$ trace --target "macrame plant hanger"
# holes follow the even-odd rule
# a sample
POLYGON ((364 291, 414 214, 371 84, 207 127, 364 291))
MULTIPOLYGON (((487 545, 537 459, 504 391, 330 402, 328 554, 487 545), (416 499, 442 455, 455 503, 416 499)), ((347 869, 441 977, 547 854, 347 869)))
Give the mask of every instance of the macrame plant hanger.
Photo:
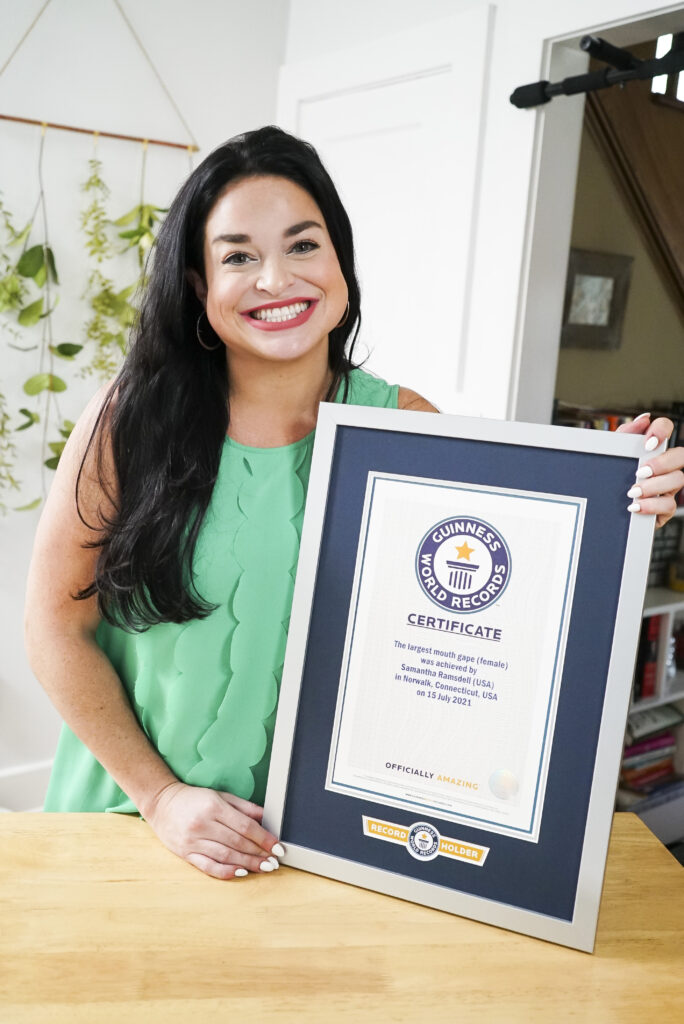
MULTIPOLYGON (((190 142, 177 142, 110 132, 103 130, 80 127, 47 121, 0 113, 0 120, 39 126, 43 131, 47 128, 109 138, 165 147, 182 149, 191 154, 199 150, 198 143, 171 93, 120 4, 119 0, 112 0, 122 19, 160 85, 180 121, 187 132, 190 142)), ((0 70, 0 78, 17 54, 52 1, 46 0, 33 20, 5 62, 0 70)))
POLYGON ((543 80, 516 88, 510 96, 510 103, 519 108, 526 109, 542 105, 559 95, 568 96, 591 92, 635 80, 647 80, 662 75, 668 76, 684 70, 684 32, 674 33, 671 51, 659 58, 641 60, 626 50, 613 45, 601 38, 587 35, 580 40, 580 48, 591 56, 609 66, 585 74, 569 77, 556 84, 543 80))

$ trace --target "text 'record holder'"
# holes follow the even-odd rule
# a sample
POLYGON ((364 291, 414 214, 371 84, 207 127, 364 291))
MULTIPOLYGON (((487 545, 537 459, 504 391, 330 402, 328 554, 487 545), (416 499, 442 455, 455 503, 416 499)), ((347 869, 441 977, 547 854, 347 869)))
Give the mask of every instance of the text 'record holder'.
POLYGON ((328 404, 320 409, 263 822, 286 845, 288 865, 582 950, 593 948, 655 518, 628 513, 626 493, 645 454, 642 436, 328 404))

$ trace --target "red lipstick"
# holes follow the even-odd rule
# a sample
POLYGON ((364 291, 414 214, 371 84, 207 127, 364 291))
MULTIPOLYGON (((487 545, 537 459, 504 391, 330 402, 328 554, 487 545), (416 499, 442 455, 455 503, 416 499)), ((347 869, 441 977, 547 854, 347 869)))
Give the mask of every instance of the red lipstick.
POLYGON ((285 302, 279 301, 267 303, 243 312, 240 314, 251 326, 264 331, 278 331, 298 327, 309 319, 315 309, 318 300, 304 297, 294 297, 285 302), (277 322, 272 322, 255 318, 251 314, 260 310, 267 309, 285 308, 296 303, 309 303, 308 308, 294 317, 285 321, 277 322))

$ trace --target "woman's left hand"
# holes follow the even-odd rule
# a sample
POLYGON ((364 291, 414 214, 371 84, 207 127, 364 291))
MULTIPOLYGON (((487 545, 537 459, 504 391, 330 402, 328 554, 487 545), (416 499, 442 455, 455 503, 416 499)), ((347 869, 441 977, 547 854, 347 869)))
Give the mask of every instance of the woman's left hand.
MULTIPOLYGON (((674 496, 684 485, 684 447, 674 447, 642 464, 639 470, 634 484, 627 494, 632 503, 627 507, 634 513, 656 514, 656 527, 662 527, 674 514, 677 507, 674 496)), ((649 414, 643 414, 636 419, 618 428, 618 432, 644 434, 645 450, 649 451, 653 450, 670 437, 674 428, 672 421, 663 417, 657 418, 651 422, 649 414)))

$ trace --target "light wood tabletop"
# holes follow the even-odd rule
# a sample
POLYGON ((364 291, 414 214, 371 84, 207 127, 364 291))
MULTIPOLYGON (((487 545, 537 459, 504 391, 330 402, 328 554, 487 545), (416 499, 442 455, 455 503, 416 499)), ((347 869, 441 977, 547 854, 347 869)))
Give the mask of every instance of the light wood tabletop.
POLYGON ((684 870, 633 814, 616 815, 608 860, 595 954, 582 953, 285 867, 272 874, 222 882, 206 877, 165 850, 144 821, 120 815, 2 814, 0 820, 0 1021, 4 1024, 103 1024, 238 1022, 444 1022, 490 1024, 556 1024, 563 1021, 672 1024, 684 1021, 684 870))

